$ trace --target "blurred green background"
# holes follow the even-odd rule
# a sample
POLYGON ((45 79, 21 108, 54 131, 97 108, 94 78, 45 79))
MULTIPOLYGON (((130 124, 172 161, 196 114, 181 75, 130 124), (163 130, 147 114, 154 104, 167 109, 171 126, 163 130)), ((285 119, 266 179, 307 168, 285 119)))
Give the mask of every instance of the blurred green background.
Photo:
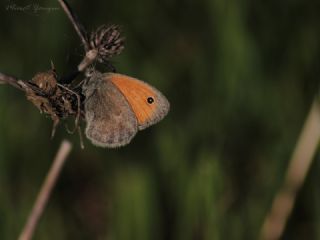
MULTIPOLYGON (((34 239, 78 239, 151 240, 250 239, 257 239, 264 218, 269 210, 274 194, 282 182, 287 165, 312 100, 318 91, 320 55, 320 2, 315 0, 268 1, 204 0, 140 0, 76 1, 69 1, 85 26, 90 31, 105 23, 121 24, 126 41, 125 51, 112 60, 118 72, 142 79, 155 86, 165 94, 171 103, 171 112, 162 122, 139 133, 129 146, 118 149, 104 149, 96 147, 85 139, 85 149, 81 151, 77 134, 69 135, 61 124, 54 139, 50 139, 52 122, 27 101, 23 93, 9 86, 0 84, 0 239, 16 239, 28 215, 43 180, 63 138, 71 139, 74 147, 37 229, 34 239)), ((36 73, 48 70, 52 59, 59 74, 66 73, 79 62, 84 54, 79 39, 63 11, 59 9, 33 11, 34 7, 55 8, 60 7, 55 0, 2 0, 0 6, 0 71, 28 80, 36 73), (31 5, 30 9, 21 10, 13 9, 13 5, 24 7, 31 5)), ((296 203, 282 239, 320 239, 320 164, 317 156, 296 203)))

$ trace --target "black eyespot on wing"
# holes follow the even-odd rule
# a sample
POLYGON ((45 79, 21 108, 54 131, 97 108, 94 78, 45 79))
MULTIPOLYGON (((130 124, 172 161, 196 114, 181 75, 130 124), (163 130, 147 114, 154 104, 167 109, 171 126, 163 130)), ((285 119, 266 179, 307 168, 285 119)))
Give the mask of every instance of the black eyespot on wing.
POLYGON ((147 101, 150 105, 151 104, 154 102, 154 99, 151 97, 148 97, 147 101))

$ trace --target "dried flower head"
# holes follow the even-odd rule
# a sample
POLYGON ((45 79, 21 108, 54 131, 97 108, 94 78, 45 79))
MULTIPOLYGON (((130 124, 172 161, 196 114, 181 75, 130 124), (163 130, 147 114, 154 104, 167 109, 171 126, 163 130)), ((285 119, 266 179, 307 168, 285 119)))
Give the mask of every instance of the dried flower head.
POLYGON ((90 45, 91 49, 96 49, 98 53, 97 58, 98 62, 104 62, 108 61, 112 56, 119 55, 124 48, 124 38, 120 36, 120 27, 116 25, 106 26, 107 25, 103 25, 100 27, 95 31, 91 33, 90 40, 90 45))

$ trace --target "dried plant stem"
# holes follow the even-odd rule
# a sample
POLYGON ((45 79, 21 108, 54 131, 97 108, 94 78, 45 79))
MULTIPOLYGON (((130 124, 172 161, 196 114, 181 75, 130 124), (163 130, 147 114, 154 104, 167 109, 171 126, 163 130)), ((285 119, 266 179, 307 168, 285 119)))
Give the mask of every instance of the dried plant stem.
POLYGON ((12 76, 7 75, 2 73, 0 73, 0 83, 3 84, 9 84, 14 87, 20 90, 25 91, 25 90, 21 85, 22 80, 19 80, 12 76))
POLYGON ((64 140, 61 145, 59 149, 51 167, 48 173, 44 183, 39 193, 35 203, 21 234, 19 237, 19 240, 30 240, 32 237, 35 229, 45 207, 47 203, 53 188, 56 182, 63 165, 65 161, 71 150, 72 146, 69 141, 64 140))
POLYGON ((95 61, 98 55, 98 54, 97 50, 93 49, 87 52, 85 56, 81 62, 78 66, 78 71, 81 72, 82 72, 95 61))
POLYGON ((76 15, 72 10, 68 3, 64 0, 58 0, 62 8, 70 20, 80 38, 84 46, 86 51, 89 51, 89 45, 86 36, 86 32, 78 19, 76 15))
POLYGON ((306 120, 302 131, 291 159, 283 184, 273 201, 271 209, 265 219, 261 232, 260 239, 265 240, 275 240, 280 239, 293 208, 297 194, 305 179, 314 157, 320 138, 320 105, 317 98, 315 99, 306 120))

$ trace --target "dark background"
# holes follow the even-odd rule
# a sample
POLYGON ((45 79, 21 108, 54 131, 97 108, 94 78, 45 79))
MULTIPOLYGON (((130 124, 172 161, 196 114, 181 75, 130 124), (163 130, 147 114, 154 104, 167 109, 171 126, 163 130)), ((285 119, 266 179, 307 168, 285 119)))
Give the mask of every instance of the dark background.
MULTIPOLYGON (((257 239, 264 218, 270 208, 271 202, 283 179, 287 165, 311 103, 318 90, 320 46, 320 2, 315 0, 270 1, 178 0, 110 0, 106 1, 69 1, 88 30, 92 31, 102 24, 112 23, 121 25, 126 40, 125 51, 112 60, 118 72, 139 78, 155 86, 169 98, 171 110, 167 117, 158 124, 138 133, 130 145, 119 149, 104 149, 96 147, 85 139, 85 150, 80 150, 78 134, 69 135, 61 124, 54 139, 50 140, 52 122, 38 111, 21 92, 9 86, 0 84, 0 239, 16 239, 27 217, 43 180, 63 138, 71 139, 74 147, 36 231, 34 239, 140 239, 182 239, 257 239)), ((55 0, 2 0, 0 6, 0 71, 24 79, 31 79, 35 73, 48 70, 52 59, 59 74, 65 73, 78 64, 84 54, 79 39, 66 16, 55 0), (11 9, 13 4, 20 7, 31 5, 29 9, 21 10, 11 9), (50 10, 34 11, 35 4, 50 10)), ((320 166, 318 155, 298 197, 282 239, 320 239, 320 166)))

